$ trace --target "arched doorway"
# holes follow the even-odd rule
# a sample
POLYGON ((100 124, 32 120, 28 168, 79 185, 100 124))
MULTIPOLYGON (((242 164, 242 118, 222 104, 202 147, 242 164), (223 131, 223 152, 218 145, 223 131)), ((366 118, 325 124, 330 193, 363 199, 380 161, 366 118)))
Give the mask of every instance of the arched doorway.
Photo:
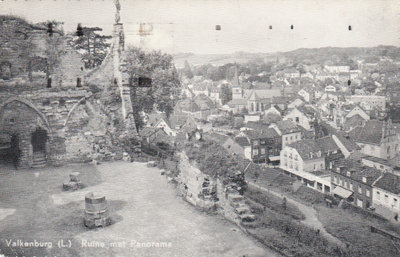
POLYGON ((46 143, 48 138, 47 131, 39 127, 32 133, 31 137, 31 141, 33 152, 33 167, 40 167, 45 165, 46 163, 46 143))
POLYGON ((21 154, 19 142, 19 136, 16 134, 11 135, 11 136, 7 134, 0 134, 0 163, 8 166, 9 165, 13 165, 16 169, 19 163, 21 154))

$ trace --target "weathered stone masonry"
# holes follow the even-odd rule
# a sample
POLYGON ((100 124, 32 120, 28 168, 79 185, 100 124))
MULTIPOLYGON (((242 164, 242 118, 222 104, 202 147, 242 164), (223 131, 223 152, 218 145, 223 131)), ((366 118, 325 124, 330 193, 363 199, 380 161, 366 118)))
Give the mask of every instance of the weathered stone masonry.
MULTIPOLYGON (((136 134, 131 107, 129 87, 124 86, 120 64, 121 53, 124 49, 122 24, 118 23, 114 25, 113 43, 109 53, 101 66, 90 72, 85 71, 79 54, 68 45, 66 38, 58 38, 63 50, 57 66, 53 68, 51 87, 43 76, 29 79, 27 74, 21 74, 8 80, 0 80, 0 133, 17 136, 19 143, 18 147, 21 154, 18 166, 27 167, 35 166, 35 159, 44 157, 47 163, 58 165, 62 163, 88 161, 95 159, 103 160, 122 156, 122 147, 117 140, 123 136, 131 136, 136 134), (37 130, 44 131, 48 138, 42 140, 44 145, 43 149, 34 148, 32 137, 37 130)), ((44 44, 42 38, 47 36, 45 32, 39 38, 36 30, 33 39, 39 39, 35 42, 36 48, 34 55, 44 56, 44 44)))

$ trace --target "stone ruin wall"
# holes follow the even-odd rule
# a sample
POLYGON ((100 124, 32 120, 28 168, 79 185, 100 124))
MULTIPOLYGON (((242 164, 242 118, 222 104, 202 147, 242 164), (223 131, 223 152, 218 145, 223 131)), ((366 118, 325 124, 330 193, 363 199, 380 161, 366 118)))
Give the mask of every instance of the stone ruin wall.
POLYGON ((122 157, 122 148, 116 141, 124 128, 117 102, 109 108, 104 105, 105 100, 102 93, 93 94, 86 90, 68 90, 53 92, 44 89, 32 92, 26 92, 19 95, 4 93, 0 95, 0 131, 11 135, 15 133, 19 134, 21 154, 20 167, 32 167, 32 155, 31 134, 36 128, 40 127, 46 130, 48 134, 48 140, 46 146, 48 164, 59 165, 70 162, 80 162, 94 160, 108 160, 122 157))

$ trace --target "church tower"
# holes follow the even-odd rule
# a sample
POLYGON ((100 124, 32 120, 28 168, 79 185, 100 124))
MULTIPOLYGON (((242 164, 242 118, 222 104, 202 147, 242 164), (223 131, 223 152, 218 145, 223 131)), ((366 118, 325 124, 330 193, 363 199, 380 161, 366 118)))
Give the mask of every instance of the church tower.
POLYGON ((234 79, 232 87, 232 99, 242 99, 243 97, 243 91, 239 84, 239 80, 237 66, 235 62, 235 72, 234 79))

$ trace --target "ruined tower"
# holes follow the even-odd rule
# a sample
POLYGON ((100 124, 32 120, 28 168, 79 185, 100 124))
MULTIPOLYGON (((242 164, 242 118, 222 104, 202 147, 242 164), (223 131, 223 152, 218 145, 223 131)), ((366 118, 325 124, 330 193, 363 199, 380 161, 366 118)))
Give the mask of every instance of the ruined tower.
POLYGON ((114 81, 118 87, 120 93, 121 101, 121 108, 122 118, 125 124, 126 129, 129 134, 136 133, 135 123, 134 121, 132 105, 130 95, 129 75, 124 72, 123 64, 121 62, 124 49, 124 36, 123 25, 120 21, 120 5, 119 0, 115 0, 116 11, 115 20, 112 38, 112 50, 111 50, 113 61, 113 71, 114 81))

